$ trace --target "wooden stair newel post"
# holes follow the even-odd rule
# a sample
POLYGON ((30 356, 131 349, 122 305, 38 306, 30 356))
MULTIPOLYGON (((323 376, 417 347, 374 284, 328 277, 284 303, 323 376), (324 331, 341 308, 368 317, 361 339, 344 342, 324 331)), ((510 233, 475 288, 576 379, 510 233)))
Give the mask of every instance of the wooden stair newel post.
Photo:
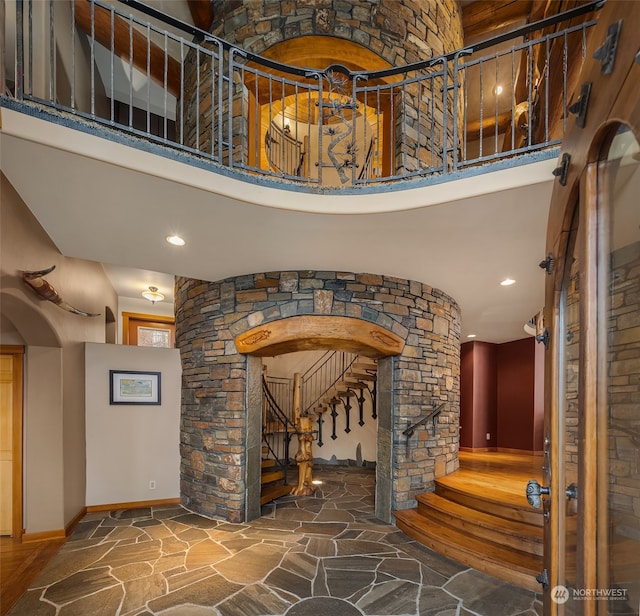
POLYGON ((298 485, 292 490, 291 494, 298 496, 309 496, 315 492, 316 487, 313 483, 312 471, 313 469, 313 461, 312 442, 314 439, 312 427, 312 417, 305 415, 299 417, 297 424, 299 445, 298 453, 296 455, 295 459, 298 466, 298 485))

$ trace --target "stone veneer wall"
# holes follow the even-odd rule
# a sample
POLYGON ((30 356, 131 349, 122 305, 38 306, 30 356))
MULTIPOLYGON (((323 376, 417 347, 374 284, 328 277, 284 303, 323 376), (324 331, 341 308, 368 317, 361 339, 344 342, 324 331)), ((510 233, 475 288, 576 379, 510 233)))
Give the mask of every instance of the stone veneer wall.
POLYGON ((460 310, 454 300, 438 290, 419 282, 378 275, 335 272, 291 271, 252 274, 215 282, 176 278, 176 343, 181 352, 183 372, 181 435, 181 500, 189 510, 239 523, 259 515, 260 431, 260 358, 238 354, 233 338, 260 324, 297 315, 325 315, 346 316, 373 322, 406 340, 402 355, 380 360, 378 379, 378 471, 377 516, 390 520, 392 510, 415 506, 415 495, 432 487, 435 478, 456 470, 458 462, 460 310), (442 401, 448 402, 435 430, 421 428, 408 440, 401 431, 442 401))
MULTIPOLYGON (((374 52, 394 67, 430 59, 464 47, 461 15, 457 0, 274 0, 266 3, 249 0, 213 0, 214 16, 211 33, 226 41, 255 54, 261 54, 278 43, 304 36, 331 36, 349 40, 374 52)), ((432 87, 427 81, 421 89, 413 83, 396 93, 403 98, 403 104, 396 107, 397 116, 393 121, 396 133, 395 173, 415 171, 422 167, 436 166, 442 163, 441 156, 437 155, 441 146, 444 111, 441 95, 436 96, 432 107, 430 87, 436 92, 442 88, 442 79, 437 79, 432 87)), ((228 83, 224 82, 221 101, 212 82, 211 63, 207 57, 199 56, 200 70, 196 71, 196 53, 191 49, 185 63, 185 93, 182 102, 178 101, 177 112, 184 115, 184 143, 201 151, 218 153, 219 139, 212 134, 211 119, 222 108, 223 116, 229 110, 228 83)), ((234 126, 230 145, 235 165, 247 162, 248 150, 246 136, 248 105, 246 88, 234 79, 232 98, 234 126)), ((221 138, 225 145, 220 162, 229 163, 227 118, 221 138)), ((449 111, 447 136, 448 152, 453 148, 453 116, 449 111)), ((335 64, 345 63, 345 58, 335 57, 335 64)), ((453 73, 449 62, 449 85, 453 80, 453 73)), ((454 98, 450 92, 450 110, 454 98)))
POLYGON ((463 32, 460 12, 457 0, 285 0, 266 2, 214 0, 214 21, 211 28, 211 33, 248 51, 260 54, 279 42, 306 35, 329 35, 350 40, 371 50, 395 66, 426 60, 463 47, 463 32))

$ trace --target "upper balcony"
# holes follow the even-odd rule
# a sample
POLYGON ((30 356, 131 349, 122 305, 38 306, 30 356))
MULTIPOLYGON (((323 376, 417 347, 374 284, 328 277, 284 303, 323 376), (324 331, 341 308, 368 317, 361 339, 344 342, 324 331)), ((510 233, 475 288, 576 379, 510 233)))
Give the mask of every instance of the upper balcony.
MULTIPOLYGON (((298 30, 289 30, 290 40, 275 36, 277 43, 255 54, 248 39, 240 46, 137 1, 74 0, 70 3, 19 0, 7 4, 6 27, 7 91, 0 104, 85 131, 154 152, 250 182, 313 192, 367 193, 436 183, 555 156, 571 111, 576 111, 576 79, 585 56, 587 40, 602 2, 585 3, 561 14, 539 15, 540 19, 496 36, 436 54, 443 40, 415 39, 412 44, 424 58, 392 67, 389 54, 361 38, 350 20, 350 37, 335 25, 341 15, 310 13, 317 29, 324 18, 325 36, 300 31, 304 16, 297 16, 298 30)), ((217 29, 222 35, 241 22, 234 13, 217 29)))

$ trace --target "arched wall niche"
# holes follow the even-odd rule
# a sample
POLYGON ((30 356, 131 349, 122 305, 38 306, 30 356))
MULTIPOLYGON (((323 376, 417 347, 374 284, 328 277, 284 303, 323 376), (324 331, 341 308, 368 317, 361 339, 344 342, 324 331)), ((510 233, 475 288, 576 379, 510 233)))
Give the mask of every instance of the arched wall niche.
POLYGON ((181 496, 184 506, 201 514, 240 523, 259 516, 261 428, 261 355, 287 348, 311 348, 328 322, 341 323, 340 333, 331 337, 330 348, 365 348, 353 342, 362 331, 375 332, 392 347, 363 354, 378 358, 378 414, 376 516, 390 522, 392 510, 415 507, 415 495, 431 488, 435 478, 454 471, 458 465, 460 311, 455 301, 441 291, 419 282, 373 274, 360 274, 344 272, 288 271, 253 274, 212 282, 182 278, 176 279, 176 343, 181 353, 183 369, 181 428, 181 496), (442 401, 448 403, 435 430, 409 440, 401 432, 442 401), (279 344, 251 350, 243 344, 279 327, 296 330, 292 338, 281 346, 284 336, 273 337, 279 344))

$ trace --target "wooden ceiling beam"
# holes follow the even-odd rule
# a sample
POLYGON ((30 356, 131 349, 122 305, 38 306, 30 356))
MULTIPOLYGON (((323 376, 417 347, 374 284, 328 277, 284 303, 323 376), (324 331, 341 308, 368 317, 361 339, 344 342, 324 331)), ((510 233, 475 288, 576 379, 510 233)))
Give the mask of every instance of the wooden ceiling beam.
POLYGON ((195 26, 209 33, 214 17, 213 5, 211 0, 187 0, 188 6, 195 26))
MULTIPOLYGON (((114 14, 113 27, 113 43, 114 53, 127 62, 131 60, 133 65, 144 74, 149 70, 149 77, 160 85, 164 87, 165 81, 165 63, 166 65, 166 86, 169 92, 175 96, 180 94, 181 67, 179 62, 173 58, 157 45, 148 40, 146 36, 134 28, 132 32, 132 44, 130 50, 130 22, 114 14)), ((111 11, 94 4, 93 13, 93 33, 95 40, 108 49, 112 48, 111 11)), ((92 35, 92 9, 88 0, 74 0, 75 6, 75 22, 90 38, 92 35)))
POLYGON ((489 38, 499 29, 524 21, 528 21, 534 0, 480 0, 465 6, 462 11, 462 23, 465 42, 469 40, 479 40, 489 38))

